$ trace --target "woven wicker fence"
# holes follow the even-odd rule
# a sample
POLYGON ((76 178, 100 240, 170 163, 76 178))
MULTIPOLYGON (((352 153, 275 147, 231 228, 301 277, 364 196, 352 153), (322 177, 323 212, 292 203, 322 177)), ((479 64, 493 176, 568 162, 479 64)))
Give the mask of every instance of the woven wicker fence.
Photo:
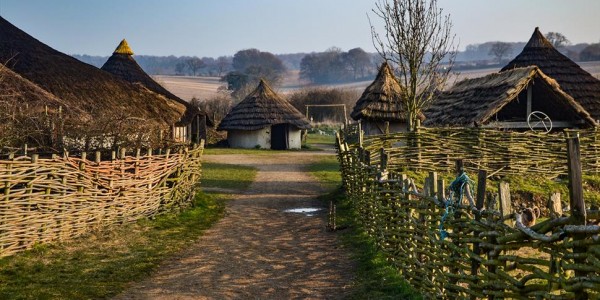
POLYGON ((581 143, 581 161, 585 173, 600 173, 600 131, 594 130, 571 131, 549 134, 530 132, 524 133, 473 128, 420 128, 418 132, 408 133, 396 133, 387 135, 367 136, 362 139, 362 147, 369 152, 373 159, 377 160, 380 149, 385 148, 389 155, 389 169, 396 170, 417 169, 427 171, 451 171, 456 157, 464 159, 466 169, 470 171, 484 169, 491 174, 501 175, 531 173, 547 176, 567 175, 567 169, 564 163, 566 156, 566 145, 564 141, 567 136, 579 135, 581 143))
MULTIPOLYGON (((583 202, 581 182, 576 180, 578 172, 568 172, 571 180, 571 211, 563 211, 559 194, 549 199, 550 219, 527 228, 522 214, 513 211, 508 184, 500 182, 497 195, 486 191, 487 170, 479 170, 478 179, 472 190, 466 185, 462 193, 450 193, 446 184, 432 171, 424 183, 419 183, 402 174, 386 169, 386 153, 373 165, 374 160, 354 147, 348 145, 342 136, 337 138, 338 156, 345 189, 363 227, 386 254, 393 265, 413 287, 423 293, 425 299, 501 299, 595 299, 600 297, 600 226, 595 225, 600 221, 600 211, 586 210, 583 202)), ((464 170, 453 155, 452 169, 464 170)), ((567 168, 566 156, 555 163, 567 168)), ((569 169, 576 170, 579 160, 574 159, 569 169)), ((564 139, 563 148, 568 148, 564 139)))
POLYGON ((0 256, 6 256, 30 248, 35 244, 72 238, 96 228, 119 223, 129 222, 140 218, 154 215, 160 212, 189 204, 199 183, 203 143, 200 147, 184 148, 174 151, 137 151, 128 157, 123 150, 118 155, 113 152, 110 160, 103 161, 101 152, 92 153, 89 157, 85 152, 75 158, 66 154, 43 158, 36 154, 19 156, 10 155, 8 159, 0 160, 0 256))

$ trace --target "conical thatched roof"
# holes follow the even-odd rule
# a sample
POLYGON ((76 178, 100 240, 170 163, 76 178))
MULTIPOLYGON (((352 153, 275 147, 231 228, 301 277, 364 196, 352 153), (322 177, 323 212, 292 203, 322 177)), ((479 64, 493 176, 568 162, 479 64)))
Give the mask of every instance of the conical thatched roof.
POLYGON ((22 107, 27 106, 30 113, 36 114, 46 109, 56 111, 60 107, 64 114, 81 119, 86 119, 90 117, 87 113, 77 108, 72 106, 67 102, 60 99, 54 95, 48 92, 4 66, 0 63, 0 101, 8 107, 22 107))
POLYGON ((537 27, 531 38, 519 55, 505 66, 502 71, 534 65, 538 66, 545 74, 558 82, 562 90, 571 96, 585 108, 595 120, 600 120, 600 81, 581 68, 581 67, 555 49, 552 45, 542 34, 537 27))
MULTIPOLYGON (((527 88, 530 82, 534 81, 534 89, 542 93, 544 97, 534 96, 547 101, 553 101, 549 106, 554 114, 560 114, 564 117, 569 116, 576 116, 592 127, 595 122, 584 108, 580 105, 570 96, 561 90, 557 82, 544 74, 539 68, 532 66, 524 68, 518 68, 473 79, 463 80, 447 91, 442 92, 426 112, 427 118, 423 124, 427 126, 463 126, 482 125, 492 120, 495 114, 502 110, 505 106, 514 101, 519 101, 519 94, 527 88)), ((521 118, 526 118, 525 114, 521 118)), ((518 111, 514 113, 522 113, 518 111)))
POLYGON ((309 121, 294 107, 287 101, 276 94, 264 80, 261 80, 256 89, 230 111, 227 115, 221 122, 218 129, 221 130, 256 130, 264 128, 271 125, 282 124, 289 124, 301 129, 307 129, 311 127, 309 121))
POLYGON ((369 120, 394 121, 407 121, 406 106, 402 100, 403 89, 396 79, 388 63, 384 62, 381 66, 375 79, 365 90, 354 106, 351 116, 354 120, 366 119, 369 120))
POLYGON ((134 118, 144 119, 147 124, 154 124, 164 126, 168 126, 178 121, 185 110, 185 106, 148 90, 141 86, 131 84, 92 66, 81 62, 72 57, 55 50, 37 40, 0 17, 0 62, 7 62, 7 66, 20 75, 66 102, 73 107, 77 107, 93 115, 109 115, 119 112, 134 118))
MULTIPOLYGON (((194 107, 184 100, 171 93, 148 75, 139 65, 132 56, 133 52, 124 38, 113 53, 113 54, 101 68, 101 69, 110 73, 122 79, 131 83, 138 83, 150 90, 167 98, 177 102, 185 106, 186 110, 179 123, 180 124, 187 124, 192 120, 195 115, 200 114, 206 115, 198 110, 198 108, 194 107)), ((207 117, 207 123, 210 127, 213 125, 211 120, 207 117)))
POLYGON ((133 55, 134 55, 134 53, 125 39, 123 39, 117 47, 113 53, 114 54, 133 55))

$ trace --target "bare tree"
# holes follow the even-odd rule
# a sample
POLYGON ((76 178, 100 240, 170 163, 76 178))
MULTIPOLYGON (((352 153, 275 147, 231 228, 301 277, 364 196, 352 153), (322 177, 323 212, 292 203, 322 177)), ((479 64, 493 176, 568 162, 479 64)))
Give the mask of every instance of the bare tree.
POLYGON ((196 76, 198 70, 199 70, 205 66, 205 64, 203 60, 197 57, 192 57, 186 61, 186 63, 188 67, 192 72, 193 76, 196 76))
POLYGON ((177 75, 183 75, 186 65, 184 63, 180 62, 175 65, 175 71, 177 75))
POLYGON ((556 32, 548 32, 545 37, 554 47, 554 48, 558 48, 566 46, 570 44, 570 42, 562 33, 556 32))
POLYGON ((499 64, 502 62, 503 57, 504 57, 511 54, 512 52, 512 46, 510 43, 502 42, 497 42, 493 44, 492 45, 489 51, 488 55, 493 56, 496 58, 499 64))
POLYGON ((449 15, 444 15, 441 8, 438 8, 437 0, 378 0, 372 12, 384 22, 384 34, 380 35, 370 20, 373 44, 383 59, 394 64, 399 82, 405 87, 405 97, 407 109, 408 129, 413 132, 419 125, 419 116, 422 110, 430 103, 437 91, 443 89, 449 77, 456 55, 455 35, 451 33, 452 23, 449 15))
POLYGON ((224 71, 225 72, 231 64, 231 60, 224 56, 221 56, 217 58, 216 64, 218 72, 218 77, 221 77, 224 71))

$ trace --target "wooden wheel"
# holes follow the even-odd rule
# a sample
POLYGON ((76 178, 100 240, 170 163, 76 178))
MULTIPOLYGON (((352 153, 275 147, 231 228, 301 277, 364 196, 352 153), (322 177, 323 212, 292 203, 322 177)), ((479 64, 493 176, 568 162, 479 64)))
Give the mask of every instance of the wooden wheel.
POLYGON ((552 129, 552 122, 549 116, 544 113, 540 111, 533 111, 528 115, 527 119, 527 123, 529 127, 532 131, 539 131, 543 133, 549 133, 552 129))

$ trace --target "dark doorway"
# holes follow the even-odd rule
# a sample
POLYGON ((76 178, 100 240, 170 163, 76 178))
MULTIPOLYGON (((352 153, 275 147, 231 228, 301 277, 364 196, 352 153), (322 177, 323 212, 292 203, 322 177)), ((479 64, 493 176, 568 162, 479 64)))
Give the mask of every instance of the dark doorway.
POLYGON ((273 125, 271 128, 271 149, 276 150, 287 150, 288 148, 288 124, 276 124, 278 125, 273 125))

